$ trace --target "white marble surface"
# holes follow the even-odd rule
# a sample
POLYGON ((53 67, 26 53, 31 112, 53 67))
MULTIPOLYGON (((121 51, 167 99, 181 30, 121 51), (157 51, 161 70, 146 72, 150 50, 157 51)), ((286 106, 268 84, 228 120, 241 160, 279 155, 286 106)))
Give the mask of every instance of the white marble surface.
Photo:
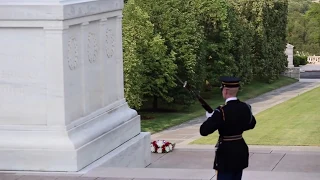
MULTIPOLYGON (((24 132, 20 133, 15 132, 15 134, 9 132, 5 134, 1 132, 1 139, 0 161, 5 163, 0 163, 0 169, 5 170, 24 170, 47 171, 77 171, 85 167, 101 157, 105 155, 124 143, 128 140, 140 134, 140 117, 136 115, 136 117, 120 125, 105 133, 101 132, 99 138, 95 138, 93 131, 97 128, 82 129, 83 131, 72 132, 68 134, 62 131, 60 132, 43 133, 31 131, 28 133, 24 132), (13 135, 15 137, 9 137, 9 135, 13 135), (16 140, 19 142, 12 142, 16 140)), ((141 167, 141 163, 138 164, 134 164, 138 167, 141 167)), ((145 152, 141 152, 141 156, 145 156, 145 152)), ((104 119, 107 121, 111 119, 104 119)), ((150 141, 148 141, 149 146, 150 141)))
POLYGON ((319 65, 320 63, 320 56, 308 56, 308 60, 307 58, 308 63, 313 64, 319 65))
POLYGON ((150 141, 151 141, 149 132, 143 132, 141 133, 130 140, 125 144, 119 147, 115 150, 100 159, 91 165, 85 168, 78 173, 88 173, 92 171, 93 170, 108 167, 117 167, 136 168, 138 167, 143 168, 149 165, 151 161, 150 141))
POLYGON ((124 0, 0 0, 0 20, 37 20, 63 20, 75 18, 88 16, 102 13, 122 10, 124 4, 124 0))
POLYGON ((287 44, 285 53, 287 56, 288 64, 288 68, 290 68, 294 67, 293 62, 293 53, 294 55, 293 50, 294 46, 290 44, 287 44))
POLYGON ((0 170, 28 170, 51 171, 78 171, 140 133, 140 118, 135 111, 129 108, 124 98, 123 79, 122 36, 121 27, 123 0, 73 0, 55 0, 40 1, 34 0, 14 1, 0 0, 0 7, 0 147, 0 161, 7 162, 0 165, 0 170))

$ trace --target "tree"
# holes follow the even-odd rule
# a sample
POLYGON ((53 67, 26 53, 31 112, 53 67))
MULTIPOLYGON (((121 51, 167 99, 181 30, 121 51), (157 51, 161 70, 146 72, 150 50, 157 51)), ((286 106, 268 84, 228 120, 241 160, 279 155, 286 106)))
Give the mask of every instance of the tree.
MULTIPOLYGON (((166 56, 167 48, 164 44, 164 41, 158 33, 147 45, 143 54, 143 64, 144 70, 143 74, 145 78, 145 81, 142 90, 145 96, 153 98, 153 109, 158 109, 158 99, 160 98, 164 100, 169 103, 173 101, 173 97, 170 96, 169 89, 176 87, 174 76, 175 72, 177 68, 176 64, 174 63, 175 59, 173 51, 170 56, 166 56)), ((153 28, 150 28, 149 31, 151 33, 153 32, 153 28)))
POLYGON ((154 34, 154 27, 150 20, 149 15, 140 8, 135 2, 135 0, 129 0, 124 9, 124 18, 123 22, 124 30, 124 51, 125 77, 125 87, 128 101, 131 106, 137 109, 139 109, 144 101, 149 97, 154 98, 154 108, 157 108, 157 99, 161 98, 168 102, 170 102, 174 99, 168 95, 168 89, 176 86, 173 75, 176 69, 176 66, 174 62, 174 54, 172 51, 168 57, 167 54, 167 48, 164 44, 164 39, 158 34, 154 34))
POLYGON ((254 38, 253 38, 255 34, 254 29, 252 23, 247 20, 245 16, 242 15, 242 8, 243 4, 237 0, 233 0, 235 1, 230 1, 230 4, 228 8, 228 18, 230 25, 230 31, 232 35, 232 43, 231 52, 235 60, 238 70, 236 75, 242 79, 242 84, 250 83, 254 77, 253 73, 255 65, 254 64, 254 50, 253 52, 254 44, 254 38))
POLYGON ((289 0, 288 3, 288 13, 290 14, 296 12, 300 13, 301 14, 305 14, 308 10, 309 9, 312 2, 312 0, 289 0))
POLYGON ((292 12, 288 17, 287 36, 287 42, 294 45, 296 51, 303 51, 305 50, 304 47, 306 45, 307 41, 307 22, 305 17, 304 14, 302 14, 298 12, 292 12))
MULTIPOLYGON (((154 24, 154 32, 160 34, 165 40, 165 44, 167 47, 167 56, 171 57, 174 51, 175 62, 177 66, 177 70, 176 74, 182 79, 187 80, 190 84, 195 85, 197 89, 201 83, 202 79, 198 78, 197 65, 198 67, 198 55, 202 38, 202 34, 195 16, 195 10, 191 4, 192 0, 148 0, 150 1, 137 0, 137 4, 149 13, 151 22, 154 24)), ((174 98, 174 102, 188 105, 194 102, 188 91, 187 91, 180 86, 176 86, 169 91, 170 96, 174 98)))
POLYGON ((305 48, 308 52, 313 54, 318 55, 320 54, 320 3, 313 3, 310 7, 306 14, 307 22, 307 33, 306 38, 307 44, 305 48))
POLYGON ((238 2, 242 4, 239 13, 244 17, 251 23, 255 31, 254 34, 254 48, 253 46, 255 63, 254 71, 254 75, 262 80, 266 82, 270 82, 278 78, 279 76, 286 68, 287 61, 285 56, 284 51, 286 47, 286 28, 287 24, 288 0, 276 0, 278 1, 271 0, 257 1, 245 0, 241 0, 238 2))
POLYGON ((287 15, 288 11, 288 0, 279 0, 275 1, 273 0, 268 0, 266 5, 264 7, 264 24, 266 43, 264 51, 265 66, 262 72, 262 77, 269 82, 271 82, 279 78, 280 74, 285 71, 288 64, 287 58, 284 52, 287 43, 286 40, 287 15))
POLYGON ((294 45, 295 47, 295 51, 304 52, 308 52, 307 34, 308 28, 308 21, 305 15, 306 13, 309 9, 312 3, 311 0, 289 0, 288 9, 288 16, 287 37, 287 42, 294 45))
POLYGON ((219 84, 219 77, 225 75, 237 75, 237 68, 233 57, 231 52, 232 42, 230 26, 228 19, 228 5, 226 1, 222 0, 195 0, 194 5, 196 9, 197 14, 196 14, 199 24, 203 29, 204 34, 204 38, 201 45, 203 53, 202 52, 202 57, 204 60, 205 66, 206 78, 210 83, 214 85, 219 84))
MULTIPOLYGON (((195 88, 201 90, 207 81, 214 86, 219 84, 219 77, 226 75, 240 76, 244 83, 249 83, 252 79, 257 78, 266 82, 270 82, 278 78, 281 73, 286 69, 287 61, 284 51, 286 47, 287 32, 294 33, 297 29, 297 25, 292 24, 287 28, 288 0, 266 0, 262 1, 242 0, 152 0, 145 1, 141 0, 128 0, 124 7, 123 31, 125 86, 126 97, 130 106, 139 109, 145 101, 153 101, 153 107, 157 108, 158 100, 172 104, 182 104, 188 107, 194 100, 187 90, 178 85, 174 75, 178 75, 182 80, 186 80, 195 88)), ((317 33, 301 34, 296 37, 303 36, 304 40, 319 39, 317 33)), ((311 22, 317 24, 317 18, 311 22)), ((297 10, 304 12, 304 7, 297 10)), ((287 38, 295 38, 295 34, 287 38)), ((297 8, 291 5, 292 9, 297 8)))
POLYGON ((139 108, 142 104, 143 100, 143 96, 142 87, 144 85, 145 79, 143 75, 143 68, 141 68, 143 64, 142 59, 140 59, 138 54, 141 40, 146 36, 146 26, 153 26, 148 20, 149 19, 148 15, 144 12, 135 4, 134 0, 129 0, 125 6, 123 10, 123 49, 124 71, 124 84, 125 96, 128 103, 130 107, 135 108, 139 108))

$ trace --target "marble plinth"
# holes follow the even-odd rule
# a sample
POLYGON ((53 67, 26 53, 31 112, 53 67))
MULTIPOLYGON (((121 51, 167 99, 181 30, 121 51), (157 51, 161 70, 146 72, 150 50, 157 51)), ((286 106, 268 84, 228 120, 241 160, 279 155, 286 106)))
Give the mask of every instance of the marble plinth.
POLYGON ((66 171, 78 171, 91 164, 98 159, 111 153, 116 154, 110 160, 124 166, 141 167, 147 164, 150 159, 142 150, 135 152, 144 158, 132 162, 126 157, 120 155, 119 147, 128 147, 131 139, 144 136, 134 143, 130 143, 133 148, 137 143, 144 146, 150 143, 150 133, 141 134, 140 117, 135 110, 129 108, 124 97, 122 45, 122 16, 123 0, 14 0, 0 0, 0 140, 0 162, 0 170, 66 171))
POLYGON ((293 50, 294 46, 290 44, 287 44, 286 47, 285 54, 287 55, 288 65, 287 67, 289 68, 293 68, 294 67, 293 62, 293 54, 294 56, 293 50))

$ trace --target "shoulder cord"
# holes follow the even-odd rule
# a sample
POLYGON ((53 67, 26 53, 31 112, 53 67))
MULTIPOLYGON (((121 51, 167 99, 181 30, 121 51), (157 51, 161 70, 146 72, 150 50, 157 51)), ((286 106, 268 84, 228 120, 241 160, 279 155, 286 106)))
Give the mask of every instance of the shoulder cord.
POLYGON ((225 122, 225 116, 223 108, 222 107, 224 106, 221 105, 219 109, 220 109, 222 113, 223 119, 225 122))

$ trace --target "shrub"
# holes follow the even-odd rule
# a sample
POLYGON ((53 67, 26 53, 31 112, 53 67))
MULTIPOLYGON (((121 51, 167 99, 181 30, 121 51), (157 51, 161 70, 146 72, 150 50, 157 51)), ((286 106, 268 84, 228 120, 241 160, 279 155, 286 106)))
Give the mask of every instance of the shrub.
POLYGON ((295 67, 298 67, 300 65, 304 65, 308 64, 307 57, 308 56, 304 56, 294 55, 293 58, 293 63, 295 67))

